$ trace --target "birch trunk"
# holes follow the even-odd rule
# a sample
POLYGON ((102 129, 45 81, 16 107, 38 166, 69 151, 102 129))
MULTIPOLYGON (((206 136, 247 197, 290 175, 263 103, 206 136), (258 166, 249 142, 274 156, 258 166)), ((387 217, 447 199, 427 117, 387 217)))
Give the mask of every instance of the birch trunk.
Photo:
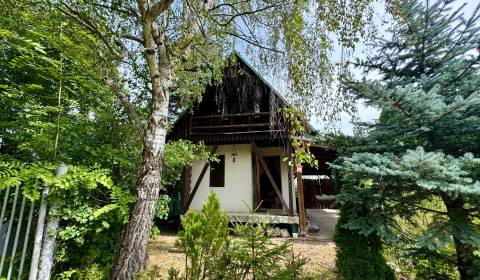
MULTIPOLYGON (((42 254, 41 258, 40 271, 38 275, 38 280, 49 280, 51 276, 51 271, 53 267, 54 259, 54 253, 56 245, 56 234, 55 232, 58 228, 59 222, 59 218, 48 219, 45 231, 45 238, 43 243, 42 254)), ((52 206, 49 211, 58 211, 58 206, 52 206)))
POLYGON ((132 210, 130 220, 123 233, 118 249, 117 255, 111 271, 111 278, 115 280, 129 280, 134 278, 136 274, 144 270, 147 264, 147 248, 159 193, 162 167, 162 161, 166 135, 169 95, 169 88, 171 84, 171 69, 166 50, 166 45, 161 43, 163 38, 155 28, 154 19, 148 16, 148 2, 139 1, 139 7, 142 12, 143 33, 145 48, 145 52, 152 88, 152 95, 151 110, 144 139, 140 174, 135 189, 135 196, 136 200, 132 210))
POLYGON ((118 251, 117 257, 112 270, 112 279, 133 279, 135 274, 145 269, 147 262, 147 247, 153 222, 156 204, 158 198, 159 192, 161 173, 161 162, 165 141, 167 123, 165 118, 168 108, 167 103, 156 100, 154 112, 150 118, 150 127, 147 132, 142 155, 142 163, 140 177, 135 189, 136 200, 131 213, 131 218, 123 234, 118 251))

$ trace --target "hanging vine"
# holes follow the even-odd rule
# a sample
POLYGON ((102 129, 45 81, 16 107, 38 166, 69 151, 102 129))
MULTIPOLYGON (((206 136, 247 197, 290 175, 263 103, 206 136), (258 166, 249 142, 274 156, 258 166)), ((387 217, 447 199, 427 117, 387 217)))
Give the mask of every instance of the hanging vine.
POLYGON ((308 134, 309 136, 311 132, 309 128, 308 122, 305 118, 304 114, 298 111, 291 107, 287 107, 283 110, 286 121, 289 126, 288 132, 292 147, 292 152, 289 158, 285 158, 289 165, 293 166, 296 165, 300 165, 304 163, 309 165, 313 167, 318 167, 318 161, 310 151, 311 141, 305 139, 308 134))

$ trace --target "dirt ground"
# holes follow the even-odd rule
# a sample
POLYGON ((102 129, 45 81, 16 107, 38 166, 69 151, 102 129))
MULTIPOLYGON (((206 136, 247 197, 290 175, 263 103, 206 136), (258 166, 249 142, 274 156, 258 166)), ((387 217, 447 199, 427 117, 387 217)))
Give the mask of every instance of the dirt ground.
MULTIPOLYGON (((322 241, 307 239, 294 239, 293 246, 295 253, 299 253, 308 259, 308 261, 305 267, 306 272, 313 273, 323 280, 334 279, 335 255, 335 243, 328 241, 322 241)), ((168 268, 173 267, 182 270, 185 262, 185 255, 179 251, 174 245, 176 236, 172 234, 163 234, 156 237, 149 245, 149 268, 152 268, 156 266, 160 268, 161 275, 165 278, 168 274, 168 268)), ((275 238, 274 242, 280 242, 286 240, 283 238, 275 238)))

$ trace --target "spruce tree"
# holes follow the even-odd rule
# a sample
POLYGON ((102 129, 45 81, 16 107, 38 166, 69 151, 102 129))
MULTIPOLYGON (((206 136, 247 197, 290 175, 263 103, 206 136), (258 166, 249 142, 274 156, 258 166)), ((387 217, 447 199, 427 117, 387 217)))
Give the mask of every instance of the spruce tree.
POLYGON ((474 279, 479 273, 480 226, 479 220, 480 208, 480 58, 479 5, 467 19, 462 12, 464 7, 453 9, 450 1, 438 1, 434 3, 412 0, 391 2, 389 8, 396 22, 390 30, 392 37, 375 40, 376 53, 364 61, 356 62, 368 73, 378 73, 376 80, 347 81, 345 86, 353 95, 382 110, 380 118, 375 124, 363 125, 367 135, 356 137, 355 153, 343 158, 342 163, 334 166, 343 175, 344 179, 355 183, 355 187, 344 190, 337 200, 344 205, 349 205, 349 210, 342 213, 348 219, 343 227, 366 234, 375 232, 385 238, 397 238, 394 231, 398 230, 395 217, 409 218, 418 213, 430 213, 433 222, 417 241, 418 248, 429 248, 434 250, 449 243, 454 245, 456 254, 455 261, 461 280, 474 279), (430 201, 439 201, 443 206, 438 208, 428 207, 430 201), (370 211, 364 211, 367 204, 370 211), (363 217, 357 213, 366 213, 363 217))
MULTIPOLYGON (((339 279, 348 280, 364 279, 375 280, 391 280, 395 279, 395 275, 392 269, 386 264, 386 260, 382 254, 382 242, 379 236, 375 234, 361 234, 356 230, 343 227, 348 221, 348 215, 344 215, 352 206, 349 202, 340 207, 341 214, 336 227, 334 239, 336 245, 337 261, 336 266, 339 279)), ((364 216, 364 213, 359 214, 364 216)))

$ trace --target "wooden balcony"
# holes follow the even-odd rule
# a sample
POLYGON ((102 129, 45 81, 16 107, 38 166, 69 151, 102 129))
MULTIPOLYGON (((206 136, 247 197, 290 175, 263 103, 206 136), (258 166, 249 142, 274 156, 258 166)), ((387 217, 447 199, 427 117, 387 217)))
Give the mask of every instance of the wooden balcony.
POLYGON ((223 135, 248 134, 257 133, 271 132, 270 121, 270 112, 259 112, 257 113, 241 113, 218 115, 196 116, 192 116, 190 122, 190 135, 194 136, 223 135))

